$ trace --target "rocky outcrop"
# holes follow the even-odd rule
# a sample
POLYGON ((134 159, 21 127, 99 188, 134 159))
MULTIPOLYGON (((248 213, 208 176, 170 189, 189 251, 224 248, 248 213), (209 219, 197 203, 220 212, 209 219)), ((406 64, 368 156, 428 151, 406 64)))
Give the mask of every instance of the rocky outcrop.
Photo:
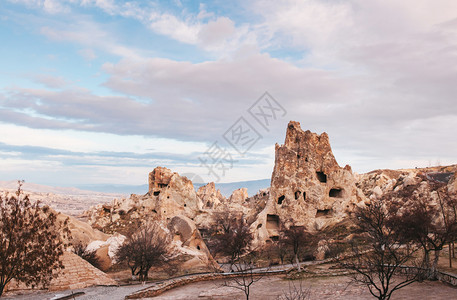
POLYGON ((247 190, 247 188, 241 188, 234 191, 233 192, 229 199, 229 203, 232 204, 238 204, 243 205, 248 197, 249 197, 247 190))
POLYGON ((456 179, 457 165, 450 165, 452 166, 420 168, 396 170, 383 169, 381 170, 376 170, 356 176, 357 184, 358 189, 369 199, 378 199, 391 192, 396 192, 405 188, 406 187, 422 182, 424 185, 428 185, 432 181, 436 181, 447 184, 449 193, 457 191, 457 183, 456 179))
MULTIPOLYGON (((201 211, 203 206, 203 202, 197 194, 191 181, 183 176, 166 168, 160 167, 156 167, 149 175, 149 191, 144 195, 137 195, 133 194, 128 198, 119 200, 115 199, 109 204, 105 204, 94 207, 85 212, 85 216, 91 225, 101 229, 107 232, 119 232, 126 234, 133 230, 148 220, 168 220, 178 215, 182 215, 194 219, 201 211)), ((214 196, 208 195, 209 198, 218 196, 217 192, 214 196)), ((217 201, 209 199, 208 201, 217 201)))
POLYGON ((203 208, 208 209, 216 208, 219 205, 224 202, 226 202, 226 198, 221 194, 220 190, 216 190, 214 182, 211 182, 206 185, 199 188, 197 192, 197 198, 198 196, 201 200, 203 204, 203 208))
POLYGON ((340 167, 334 157, 330 145, 328 135, 324 133, 320 135, 307 131, 303 131, 298 122, 290 122, 288 126, 284 145, 280 146, 276 143, 275 152, 275 165, 271 180, 271 185, 269 198, 265 208, 259 215, 257 220, 251 226, 252 230, 256 231, 257 242, 261 243, 270 239, 276 240, 281 224, 289 227, 292 223, 296 226, 303 226, 310 231, 320 230, 345 218, 363 198, 363 196, 357 197, 356 182, 350 166, 340 167))
POLYGON ((186 254, 189 259, 180 259, 182 262, 179 268, 188 272, 194 270, 214 270, 218 266, 211 255, 198 230, 194 222, 189 218, 182 216, 174 216, 167 225, 167 227, 173 237, 173 242, 177 256, 186 254))

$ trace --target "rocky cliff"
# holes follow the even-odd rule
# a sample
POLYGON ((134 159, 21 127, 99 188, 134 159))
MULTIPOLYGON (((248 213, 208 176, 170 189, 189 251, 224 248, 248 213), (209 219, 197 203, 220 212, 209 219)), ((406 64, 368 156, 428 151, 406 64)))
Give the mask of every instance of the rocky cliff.
POLYGON ((362 195, 357 193, 356 182, 350 166, 340 167, 337 162, 332 152, 327 133, 318 134, 302 130, 299 123, 291 121, 288 125, 284 144, 275 146, 275 164, 271 180, 270 194, 265 208, 259 215, 257 220, 252 224, 251 228, 256 231, 258 243, 278 238, 280 226, 303 226, 310 231, 318 231, 325 227, 340 221, 350 213, 358 203, 366 198, 362 195))

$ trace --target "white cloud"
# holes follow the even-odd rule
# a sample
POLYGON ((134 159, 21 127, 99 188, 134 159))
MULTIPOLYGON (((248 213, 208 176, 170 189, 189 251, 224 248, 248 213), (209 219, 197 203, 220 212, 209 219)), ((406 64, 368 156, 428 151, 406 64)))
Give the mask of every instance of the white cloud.
POLYGON ((179 19, 175 16, 167 13, 161 14, 156 13, 152 13, 150 17, 150 28, 156 32, 165 35, 169 36, 174 39, 184 43, 192 44, 196 44, 198 40, 197 36, 201 26, 200 24, 187 21, 188 22, 183 21, 179 19))

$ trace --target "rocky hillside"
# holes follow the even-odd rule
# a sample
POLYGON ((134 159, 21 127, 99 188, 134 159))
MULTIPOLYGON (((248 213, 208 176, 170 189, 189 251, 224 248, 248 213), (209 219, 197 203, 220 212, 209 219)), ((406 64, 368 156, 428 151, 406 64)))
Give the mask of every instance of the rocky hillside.
POLYGON ((318 134, 302 130, 298 122, 290 122, 287 128, 284 145, 275 145, 275 164, 271 179, 271 187, 249 198, 246 189, 242 188, 234 191, 230 197, 224 197, 212 182, 199 188, 196 192, 191 181, 166 168, 158 167, 149 174, 149 189, 145 195, 132 195, 128 198, 113 201, 108 204, 94 206, 84 214, 90 224, 96 228, 109 233, 118 232, 127 233, 133 228, 137 228, 141 223, 151 219, 166 221, 176 216, 183 216, 193 221, 199 229, 205 232, 214 222, 213 216, 220 212, 231 212, 242 215, 249 225, 255 237, 255 245, 259 246, 278 239, 280 226, 301 226, 314 233, 327 230, 348 219, 357 206, 362 206, 390 191, 402 188, 420 180, 424 176, 446 181, 455 188, 455 176, 456 166, 403 170, 378 170, 362 175, 354 174, 350 166, 340 167, 334 156, 326 133, 318 134))

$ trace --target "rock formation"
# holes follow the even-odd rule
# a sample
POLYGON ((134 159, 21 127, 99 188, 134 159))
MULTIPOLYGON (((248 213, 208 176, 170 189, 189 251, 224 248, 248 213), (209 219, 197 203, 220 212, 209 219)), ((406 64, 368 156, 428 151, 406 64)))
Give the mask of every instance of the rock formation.
POLYGON ((183 216, 175 216, 170 221, 167 226, 173 237, 173 243, 176 247, 175 252, 179 255, 188 254, 189 259, 183 261, 179 267, 187 272, 194 271, 208 270, 208 268, 218 269, 218 265, 214 260, 202 238, 198 229, 194 222, 188 218, 183 216))
POLYGON ((270 195, 265 207, 251 227, 256 233, 257 242, 261 243, 268 240, 274 240, 278 238, 279 229, 282 223, 289 227, 292 223, 296 226, 303 226, 310 231, 320 230, 326 226, 340 221, 347 216, 362 199, 357 196, 355 181, 350 166, 341 168, 333 156, 327 133, 318 135, 309 131, 303 131, 298 122, 290 122, 288 126, 284 145, 280 146, 276 143, 275 152, 275 164, 271 180, 270 195))
MULTIPOLYGON (((195 260, 190 259, 189 265, 211 264, 212 260, 200 235, 200 231, 205 234, 213 226, 215 216, 225 212, 243 216, 255 237, 254 246, 260 246, 279 238, 281 227, 302 226, 307 230, 315 233, 342 225, 358 206, 369 204, 371 200, 380 199, 386 193, 420 182, 419 174, 449 181, 449 191, 457 191, 456 166, 438 168, 403 170, 377 170, 363 175, 353 174, 350 166, 340 167, 334 158, 327 133, 318 134, 302 130, 299 123, 291 121, 288 125, 284 144, 275 146, 275 164, 271 179, 271 187, 249 198, 245 188, 235 190, 228 199, 222 196, 213 182, 201 187, 196 192, 190 180, 164 167, 157 167, 149 175, 149 191, 144 195, 132 195, 128 199, 116 200, 109 204, 99 205, 86 212, 86 216, 92 225, 108 233, 119 232, 125 235, 151 219, 164 222, 173 234, 176 242, 180 244, 182 252, 193 253, 195 260)), ((324 241, 320 241, 317 253, 322 257, 330 244, 324 241)))
POLYGON ((226 198, 221 194, 220 190, 216 190, 214 182, 211 182, 206 185, 199 188, 197 192, 197 195, 201 200, 203 204, 203 208, 208 209, 216 208, 219 205, 224 202, 226 202, 226 198))

